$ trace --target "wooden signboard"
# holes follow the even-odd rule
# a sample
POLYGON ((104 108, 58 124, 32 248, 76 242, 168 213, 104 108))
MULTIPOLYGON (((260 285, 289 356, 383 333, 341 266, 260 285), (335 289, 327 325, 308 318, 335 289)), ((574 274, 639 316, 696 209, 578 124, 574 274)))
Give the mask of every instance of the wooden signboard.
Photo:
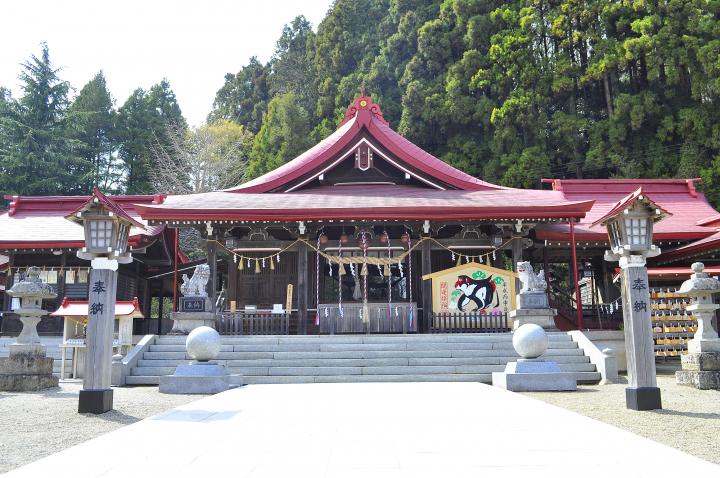
POLYGON ((287 286, 286 301, 286 313, 289 314, 292 312, 292 306, 293 288, 293 284, 288 284, 287 286))
POLYGON ((434 313, 478 312, 482 314, 508 313, 515 308, 515 285, 516 273, 482 264, 472 262, 422 276, 422 280, 432 280, 432 304, 434 313))

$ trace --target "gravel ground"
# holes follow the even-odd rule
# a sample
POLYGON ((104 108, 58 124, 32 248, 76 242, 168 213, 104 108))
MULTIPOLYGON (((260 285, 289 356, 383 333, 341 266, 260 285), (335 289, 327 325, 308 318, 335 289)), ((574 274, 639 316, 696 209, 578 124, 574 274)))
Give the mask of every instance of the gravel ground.
MULTIPOLYGON (((114 410, 102 415, 81 415, 76 412, 80 383, 62 383, 59 388, 37 393, 18 393, 0 392, 0 474, 63 449, 172 408, 198 399, 198 396, 169 395, 159 394, 156 387, 116 388, 114 394, 114 410)), ((527 393, 527 395, 630 431, 715 463, 720 463, 720 391, 700 391, 693 388, 677 386, 672 375, 660 375, 657 380, 662 392, 663 410, 647 412, 634 412, 625 408, 625 384, 580 386, 578 392, 560 393, 527 393)))
POLYGON ((577 392, 533 392, 524 394, 529 396, 629 431, 680 450, 708 461, 720 464, 720 391, 710 390, 700 390, 690 387, 676 385, 674 375, 658 375, 658 385, 661 389, 663 410, 641 412, 629 410, 625 407, 625 393, 626 383, 606 385, 579 386, 577 392))
POLYGON ((114 410, 101 415, 77 414, 78 393, 81 388, 81 382, 61 383, 59 388, 50 389, 42 392, 0 392, 0 474, 53 453, 180 405, 199 399, 199 396, 167 395, 158 393, 157 387, 114 388, 114 410))

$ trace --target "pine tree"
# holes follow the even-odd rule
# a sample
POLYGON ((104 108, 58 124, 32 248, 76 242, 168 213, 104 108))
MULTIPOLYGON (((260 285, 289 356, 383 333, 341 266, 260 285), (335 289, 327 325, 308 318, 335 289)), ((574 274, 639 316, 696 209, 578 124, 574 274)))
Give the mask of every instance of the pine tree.
POLYGON ((78 181, 87 171, 87 163, 78 153, 83 144, 70 138, 69 132, 73 127, 73 117, 68 113, 69 104, 68 97, 69 85, 58 77, 58 71, 51 66, 48 46, 43 44, 40 57, 32 55, 29 61, 23 63, 20 77, 23 94, 19 100, 12 99, 5 93, 0 114, 0 189, 7 194, 41 195, 80 194, 86 192, 78 181))
POLYGON ((94 78, 83 87, 69 110, 77 117, 76 131, 73 136, 83 143, 79 153, 92 167, 84 176, 78 179, 88 193, 96 185, 106 192, 119 192, 123 173, 122 163, 117 158, 117 142, 115 136, 115 117, 114 102, 107 88, 106 81, 103 72, 98 72, 94 78))
POLYGON ((307 113, 296 100, 294 93, 290 92, 273 98, 270 103, 261 128, 254 140, 249 162, 244 179, 248 180, 257 177, 282 165, 303 152, 311 146, 309 117, 307 113))
POLYGON ((130 194, 149 194, 154 192, 151 176, 151 170, 153 166, 153 150, 158 147, 169 147, 168 130, 186 130, 187 125, 175 96, 166 79, 153 86, 147 92, 140 88, 136 89, 118 111, 117 126, 117 133, 119 141, 119 158, 124 163, 126 178, 125 193, 130 194))

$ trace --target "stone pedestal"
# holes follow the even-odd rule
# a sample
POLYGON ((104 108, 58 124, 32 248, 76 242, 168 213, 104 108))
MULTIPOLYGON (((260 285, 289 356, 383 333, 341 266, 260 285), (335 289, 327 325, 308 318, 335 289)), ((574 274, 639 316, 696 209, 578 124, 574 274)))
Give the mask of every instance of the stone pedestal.
POLYGON ((159 390, 161 393, 172 394, 213 394, 222 392, 228 390, 230 383, 229 376, 224 366, 212 361, 207 362, 195 362, 185 365, 179 365, 173 375, 160 377, 159 390))
POLYGON ((33 353, 41 349, 33 345, 16 344, 11 346, 10 356, 6 358, 0 358, 0 391, 35 391, 58 386, 58 378, 53 375, 53 359, 45 356, 44 350, 42 354, 33 353))
POLYGON ((692 340, 688 341, 688 354, 681 356, 682 371, 676 372, 676 382, 681 385, 689 385, 699 389, 707 390, 711 389, 720 390, 720 338, 717 331, 713 326, 712 320, 716 311, 720 306, 713 302, 713 294, 720 292, 720 282, 704 273, 704 264, 695 262, 691 267, 694 272, 689 279, 681 285, 680 292, 688 295, 692 300, 692 304, 686 308, 697 318, 698 328, 692 340))
POLYGON ((562 372, 557 363, 538 359, 520 359, 516 362, 509 362, 503 372, 492 372, 492 385, 511 391, 523 392, 532 391, 574 391, 578 388, 574 372, 562 372))
POLYGON ((520 309, 549 309, 549 304, 547 294, 545 291, 527 291, 516 294, 517 308, 520 309))
POLYGON ((720 352, 704 352, 702 353, 690 353, 681 356, 682 371, 676 371, 676 382, 681 385, 687 385, 704 390, 720 390, 720 352))
POLYGON ((526 309, 520 308, 509 312, 509 317, 513 324, 512 329, 516 330, 523 325, 528 324, 536 324, 546 330, 554 331, 558 330, 554 321, 554 317, 556 313, 555 309, 545 308, 547 309, 526 309))
POLYGON ((173 314, 173 326, 170 334, 178 334, 187 335, 194 329, 201 326, 214 327, 215 321, 215 315, 211 312, 177 312, 173 314))

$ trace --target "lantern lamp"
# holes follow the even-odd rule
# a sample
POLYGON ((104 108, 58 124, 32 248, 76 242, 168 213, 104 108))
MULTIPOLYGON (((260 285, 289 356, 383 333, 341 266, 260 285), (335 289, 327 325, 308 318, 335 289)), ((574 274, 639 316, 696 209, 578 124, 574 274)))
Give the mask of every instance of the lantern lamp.
POLYGON ((79 258, 89 260, 101 257, 112 260, 116 260, 120 263, 128 263, 132 261, 132 257, 128 250, 128 241, 131 226, 145 229, 143 225, 131 217, 116 203, 102 193, 96 186, 89 201, 65 218, 71 221, 83 225, 84 229, 85 246, 76 252, 79 258))
POLYGON ((654 223, 671 215, 655 204, 643 193, 642 188, 638 188, 636 191, 617 202, 608 213, 593 223, 591 227, 599 224, 607 227, 610 249, 606 254, 606 260, 619 260, 620 256, 639 255, 652 258, 660 253, 660 249, 652 243, 653 227, 654 223))

